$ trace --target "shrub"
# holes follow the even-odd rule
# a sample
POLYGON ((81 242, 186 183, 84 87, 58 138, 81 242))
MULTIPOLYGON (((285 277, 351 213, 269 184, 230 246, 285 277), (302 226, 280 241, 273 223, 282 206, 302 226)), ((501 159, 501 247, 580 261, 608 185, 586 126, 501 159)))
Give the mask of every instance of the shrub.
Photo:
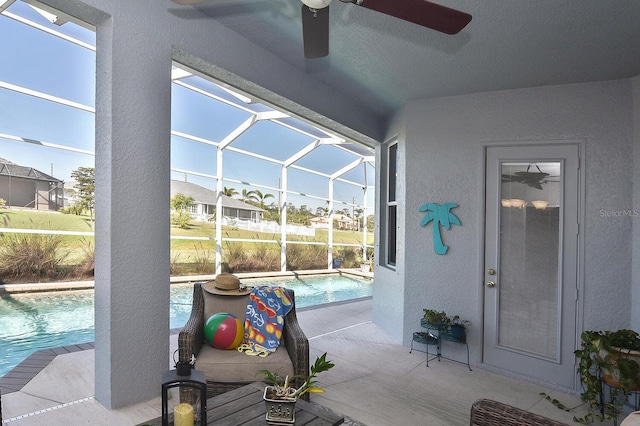
POLYGON ((63 237, 59 235, 27 234, 11 233, 1 233, 0 238, 0 274, 12 277, 30 278, 55 277, 61 273, 61 265, 66 256, 61 254, 60 248, 63 242, 63 237))
POLYGON ((171 213, 171 225, 177 226, 182 229, 188 229, 190 226, 191 216, 189 212, 183 210, 171 213))
POLYGON ((328 251, 327 247, 323 245, 301 244, 289 244, 287 247, 287 270, 302 270, 323 269, 327 269, 327 261, 328 251))
POLYGON ((80 276, 86 278, 93 277, 95 269, 95 248, 93 242, 87 239, 83 238, 82 241, 82 248, 81 246, 82 256, 80 262, 77 267, 75 273, 80 276))
POLYGON ((252 257, 254 265, 253 269, 250 271, 276 271, 280 269, 280 246, 274 246, 273 244, 263 243, 257 244, 252 257))
POLYGON ((226 272, 241 272, 245 270, 245 265, 247 258, 247 253, 245 249, 244 244, 240 242, 231 242, 227 241, 225 244, 225 248, 223 256, 224 260, 222 262, 226 264, 226 272))
POLYGON ((2 198, 0 198, 0 208, 5 208, 6 206, 6 200, 5 200, 2 198))
POLYGON ((200 246, 194 245, 195 254, 194 255, 194 262, 195 272, 200 273, 215 273, 215 268, 214 261, 210 260, 215 258, 215 253, 212 257, 212 250, 205 248, 201 242, 199 245, 200 246))
POLYGON ((342 259, 341 267, 346 268, 354 268, 359 267, 362 259, 361 252, 360 248, 350 247, 341 247, 334 252, 334 259, 338 258, 342 259))

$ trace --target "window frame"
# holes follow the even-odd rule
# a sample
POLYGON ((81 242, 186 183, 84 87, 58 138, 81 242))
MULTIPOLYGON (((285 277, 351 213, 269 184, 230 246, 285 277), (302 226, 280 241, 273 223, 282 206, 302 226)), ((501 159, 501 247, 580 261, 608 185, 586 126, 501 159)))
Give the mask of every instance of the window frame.
POLYGON ((382 231, 380 237, 381 242, 380 246, 381 254, 380 259, 383 266, 393 269, 397 267, 397 237, 398 215, 398 184, 397 180, 398 166, 398 154, 399 142, 397 137, 387 142, 382 146, 381 159, 382 166, 380 182, 381 218, 380 217, 382 231))

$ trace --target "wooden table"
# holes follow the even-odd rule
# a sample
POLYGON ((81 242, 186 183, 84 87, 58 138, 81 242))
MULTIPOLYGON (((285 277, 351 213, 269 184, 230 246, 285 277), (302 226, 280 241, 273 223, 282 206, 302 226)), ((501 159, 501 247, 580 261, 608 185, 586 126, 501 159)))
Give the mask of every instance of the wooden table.
MULTIPOLYGON (((226 426, 249 426, 253 425, 258 426, 266 425, 266 408, 263 396, 265 384, 260 382, 256 382, 207 400, 207 425, 226 426)), ((298 399, 296 403, 295 425, 331 426, 340 425, 344 422, 344 416, 318 404, 298 399)), ((161 425, 161 419, 159 418, 141 425, 161 425)))

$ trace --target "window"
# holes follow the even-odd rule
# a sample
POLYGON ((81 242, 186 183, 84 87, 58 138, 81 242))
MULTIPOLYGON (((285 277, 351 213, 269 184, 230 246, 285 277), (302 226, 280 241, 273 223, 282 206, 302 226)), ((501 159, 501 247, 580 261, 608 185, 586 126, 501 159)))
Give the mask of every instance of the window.
POLYGON ((397 172, 398 156, 397 154, 398 144, 396 139, 383 147, 383 157, 382 161, 384 169, 381 178, 385 180, 382 184, 384 191, 381 195, 383 216, 381 219, 384 231, 381 237, 385 240, 380 249, 384 250, 381 257, 388 266, 396 266, 397 222, 397 172))

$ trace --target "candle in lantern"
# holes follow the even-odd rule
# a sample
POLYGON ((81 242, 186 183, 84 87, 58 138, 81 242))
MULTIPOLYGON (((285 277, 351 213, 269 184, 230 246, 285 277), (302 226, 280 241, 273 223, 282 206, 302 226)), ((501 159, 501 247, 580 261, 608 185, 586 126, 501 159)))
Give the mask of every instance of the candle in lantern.
POLYGON ((175 407, 174 412, 174 426, 194 426, 194 409, 190 404, 186 403, 181 403, 175 407))

